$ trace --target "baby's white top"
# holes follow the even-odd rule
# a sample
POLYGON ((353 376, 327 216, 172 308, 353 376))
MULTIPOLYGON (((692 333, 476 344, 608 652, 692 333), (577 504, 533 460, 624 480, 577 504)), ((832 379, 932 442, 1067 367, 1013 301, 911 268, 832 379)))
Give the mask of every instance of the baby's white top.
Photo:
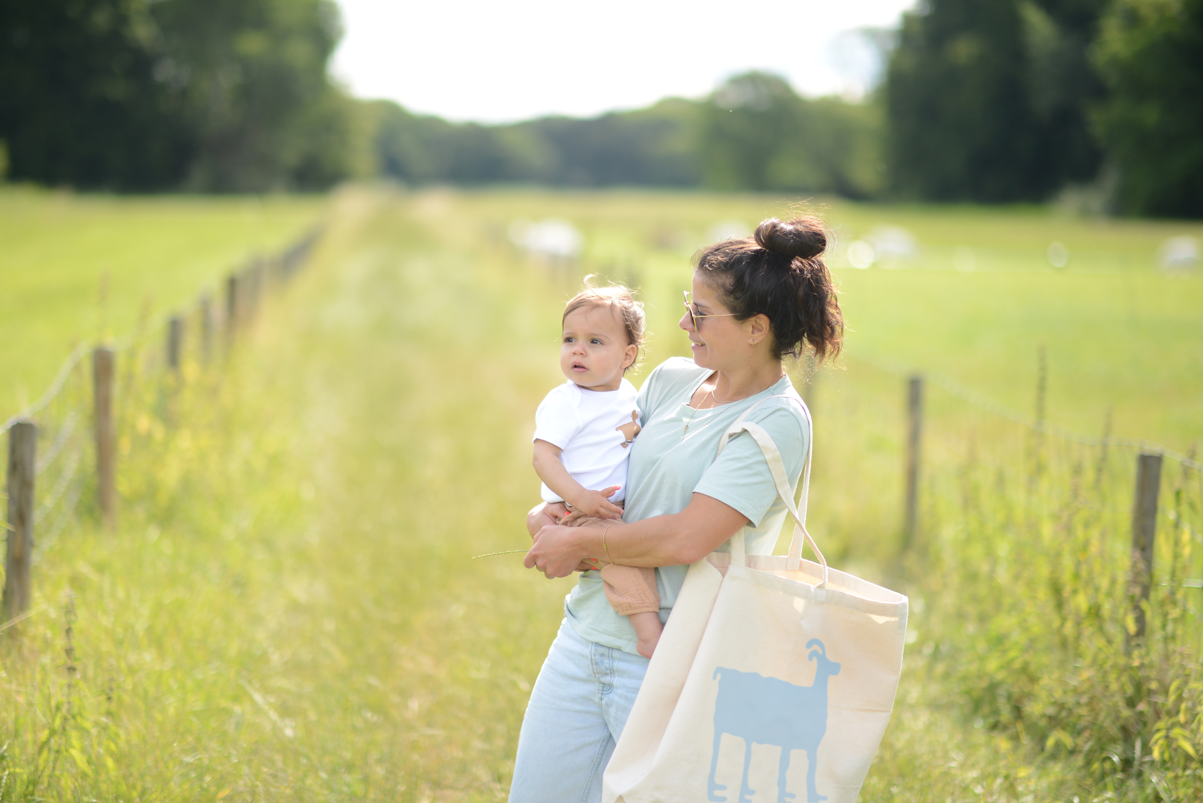
MULTIPOLYGON (((632 412, 638 413, 636 388, 624 378, 616 391, 595 391, 584 389, 569 381, 553 389, 540 404, 536 413, 536 429, 533 440, 544 440, 560 448, 562 462, 573 479, 588 490, 599 490, 615 485, 622 486, 609 500, 617 503, 625 499, 627 464, 631 446, 624 447, 625 436, 616 427, 632 423, 632 412)), ((545 502, 563 502, 544 482, 541 495, 545 502)))

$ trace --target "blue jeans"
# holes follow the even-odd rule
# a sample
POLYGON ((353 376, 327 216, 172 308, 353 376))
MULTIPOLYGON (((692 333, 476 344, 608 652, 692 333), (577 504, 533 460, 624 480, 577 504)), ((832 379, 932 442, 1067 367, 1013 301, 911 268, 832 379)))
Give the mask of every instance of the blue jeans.
POLYGON ((564 620, 534 686, 521 729, 509 799, 510 803, 595 803, 601 799, 602 775, 632 708, 649 662, 646 658, 585 640, 564 620))

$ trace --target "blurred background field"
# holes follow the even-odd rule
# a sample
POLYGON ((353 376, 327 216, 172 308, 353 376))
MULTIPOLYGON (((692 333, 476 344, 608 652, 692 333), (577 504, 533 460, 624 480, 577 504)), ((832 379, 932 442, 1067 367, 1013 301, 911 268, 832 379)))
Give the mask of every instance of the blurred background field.
MULTIPOLYGON (((520 554, 471 559, 528 542, 520 523, 538 484, 528 467, 533 408, 559 377, 556 345, 561 304, 588 272, 639 285, 653 329, 644 369, 685 348, 675 325, 691 249, 718 229, 788 210, 789 200, 766 196, 343 190, 281 240, 319 217, 328 225, 309 266, 268 296, 256 319, 217 363, 203 367, 193 343, 179 382, 160 371, 136 369, 122 387, 118 525, 100 529, 89 488, 65 532, 36 551, 34 615, 4 644, 0 800, 79 797, 115 799, 283 799, 503 800, 523 706, 559 618, 569 581, 550 582, 520 568, 520 554), (582 247, 576 259, 532 247, 531 231, 553 216, 572 225, 582 247)), ((1050 445, 1042 478, 1033 486, 1031 430, 929 389, 920 535, 908 552, 900 528, 905 371, 931 369, 1035 416, 1038 345, 1049 355, 1048 418, 1099 435, 1106 404, 1113 404, 1115 433, 1142 436, 1141 417, 1161 421, 1163 437, 1191 447, 1190 411, 1142 389, 1109 400, 1075 355, 1099 347, 1088 337, 1054 345, 1058 324, 1025 305, 1026 323, 1012 321, 1001 294, 1047 297, 1055 313, 1095 318, 1090 288, 1118 277, 1141 291, 1135 351, 1176 346, 1191 360, 1200 338, 1172 314, 1198 291, 1198 278, 1168 278, 1137 256, 1162 233, 1131 225, 1133 264, 1122 272, 1081 262, 1055 270, 1039 251, 1045 236, 1087 239, 1083 222, 1054 223, 1024 210, 979 216, 975 229, 1005 245, 1018 217, 1050 227, 997 269, 953 272, 924 264, 925 240, 906 268, 838 269, 854 334, 846 357, 806 384, 803 363, 794 378, 814 406, 817 429, 811 526, 838 565, 904 589, 914 601, 906 668, 894 718, 863 795, 870 800, 1148 800, 1162 788, 1186 800, 1199 787, 1190 752, 1200 747, 1195 666, 1198 603, 1153 598, 1188 629, 1156 629, 1154 671, 1131 666, 1122 649, 1127 506, 1131 498, 1130 449, 1106 465, 1103 527, 1064 528, 1100 505, 1060 503, 1081 455, 1050 445), (997 328, 1030 340, 1032 352, 977 366, 972 334, 997 328), (1133 715, 1122 690, 1131 679, 1153 684, 1153 705, 1133 715), (1090 573, 1064 562, 1088 554, 1090 573), (921 309, 905 326, 897 306, 921 309)), ((840 234, 833 257, 878 226, 936 222, 965 213, 832 204, 824 210, 840 234)), ((1161 363, 1118 360, 1111 369, 1139 387, 1190 381, 1161 375, 1161 363)), ((118 353, 118 371, 161 363, 161 336, 118 353)), ((1170 555, 1185 555, 1188 578, 1203 577, 1199 549, 1169 536, 1170 555)), ((236 262, 246 257, 242 232, 222 245, 236 262)), ((1195 492, 1185 535, 1203 530, 1195 492)), ((130 226, 144 213, 133 200, 130 226)))
POLYGON ((76 344, 127 334, 164 311, 192 302, 203 291, 218 299, 220 281, 233 264, 276 250, 314 220, 327 201, 317 196, 126 198, 8 187, 0 189, 0 272, 6 288, 0 295, 0 341, 22 345, 5 351, 2 359, 5 379, 0 382, 0 408, 11 413, 31 402, 51 383, 59 364, 76 344))
POLYGON ((1203 3, 1197 0, 893 0, 831 5, 759 0, 747 8, 618 2, 608 13, 533 0, 445 5, 340 0, 10 0, 0 11, 0 434, 19 447, 37 424, 37 458, 10 457, 9 477, 37 476, 33 495, 13 480, 7 545, 32 528, 32 599, 6 594, 0 624, 0 800, 503 800, 522 712, 571 581, 545 582, 508 553, 529 542, 520 523, 539 485, 528 465, 534 406, 560 377, 555 360, 561 306, 589 273, 633 286, 647 308, 651 333, 641 373, 687 347, 677 323, 695 249, 801 209, 821 215, 833 230, 828 254, 850 330, 835 365, 790 364, 817 426, 809 523, 834 563, 911 595, 907 656, 895 714, 862 796, 867 801, 1162 801, 1203 799, 1203 465, 1196 450, 1203 431, 1203 104, 1203 3), (92 348, 113 347, 113 439, 97 438, 92 348), (914 497, 906 489, 910 381, 924 388, 914 497), (105 503, 100 439, 116 451, 115 519, 105 503), (1140 516, 1136 490, 1158 464, 1159 498, 1140 516))

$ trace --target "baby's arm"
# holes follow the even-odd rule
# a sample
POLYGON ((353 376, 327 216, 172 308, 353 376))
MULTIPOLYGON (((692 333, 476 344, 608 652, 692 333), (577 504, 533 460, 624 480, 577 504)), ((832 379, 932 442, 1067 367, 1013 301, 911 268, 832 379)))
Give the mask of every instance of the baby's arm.
POLYGON ((607 500, 612 495, 618 490, 617 486, 599 490, 586 489, 573 479, 563 464, 561 457, 562 449, 547 441, 537 439, 534 443, 533 465, 539 477, 547 486, 576 510, 590 516, 606 519, 619 519, 622 515, 622 508, 607 500))

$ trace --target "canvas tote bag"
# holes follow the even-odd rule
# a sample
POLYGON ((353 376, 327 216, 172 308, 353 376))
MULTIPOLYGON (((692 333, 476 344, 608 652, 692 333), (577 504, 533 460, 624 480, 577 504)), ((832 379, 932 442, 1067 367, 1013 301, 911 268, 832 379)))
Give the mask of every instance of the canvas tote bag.
POLYGON ((780 455, 769 434, 745 415, 722 435, 719 453, 731 436, 744 431, 756 440, 769 464, 777 488, 796 524, 788 556, 745 556, 743 531, 731 539, 731 553, 714 553, 691 566, 647 672, 636 701, 604 775, 602 803, 809 802, 851 803, 856 800, 890 718, 901 668, 908 608, 907 597, 829 567, 803 524, 811 458, 809 450, 804 471, 802 516, 795 506, 780 455), (813 549, 819 563, 801 559, 803 541, 813 549))

